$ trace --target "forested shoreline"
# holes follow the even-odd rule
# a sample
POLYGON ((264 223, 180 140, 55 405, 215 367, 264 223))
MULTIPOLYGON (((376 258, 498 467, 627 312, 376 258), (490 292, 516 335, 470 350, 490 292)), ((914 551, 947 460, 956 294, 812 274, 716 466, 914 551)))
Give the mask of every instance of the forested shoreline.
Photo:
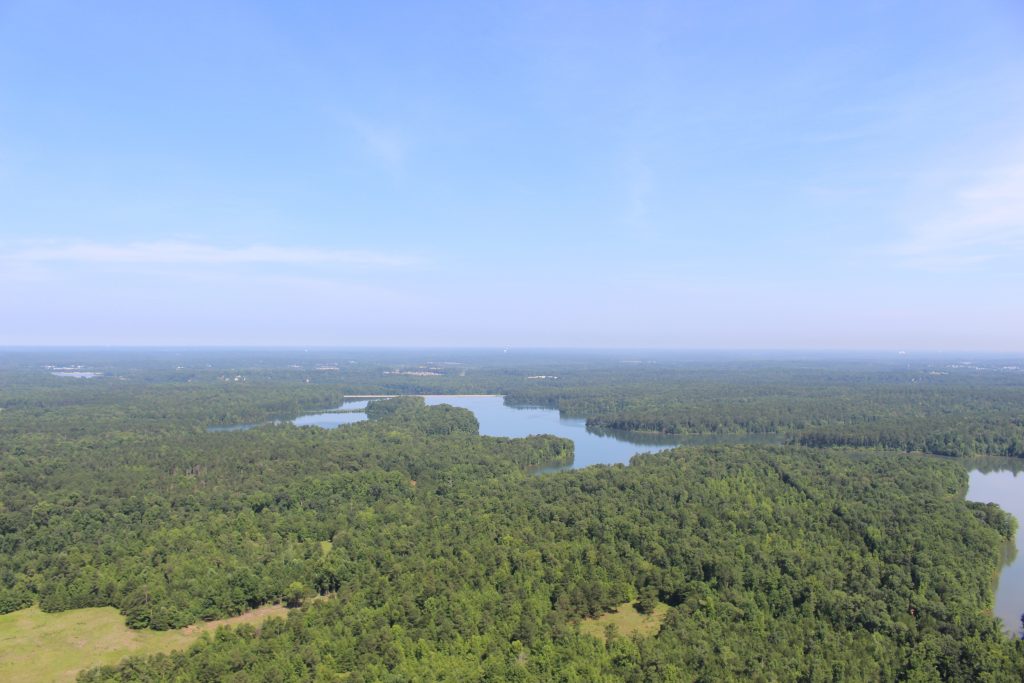
POLYGON ((134 660, 81 674, 82 681, 180 680, 243 681, 504 680, 792 680, 1020 680, 1024 675, 1024 650, 989 613, 1001 546, 1014 535, 1015 520, 994 506, 965 502, 966 472, 961 462, 881 448, 840 447, 825 439, 807 445, 690 447, 635 458, 629 466, 601 466, 537 476, 538 464, 572 462, 572 442, 547 435, 515 439, 480 436, 472 412, 408 397, 372 402, 368 421, 330 430, 279 423, 237 432, 209 432, 209 425, 261 421, 337 405, 345 395, 361 393, 504 393, 510 403, 559 405, 568 415, 588 404, 596 415, 628 414, 654 406, 681 424, 698 413, 686 406, 703 396, 707 416, 720 404, 722 419, 762 411, 767 425, 783 423, 771 410, 794 411, 791 424, 822 428, 838 405, 859 429, 883 412, 921 416, 905 433, 928 433, 943 408, 964 444, 973 430, 993 429, 992 445, 1019 427, 1021 382, 1012 374, 967 375, 920 390, 910 379, 933 370, 840 367, 830 372, 743 364, 717 377, 713 366, 646 369, 601 362, 466 360, 455 366, 391 357, 356 370, 293 368, 279 361, 231 358, 231 366, 191 359, 196 368, 184 370, 149 357, 100 367, 103 377, 82 380, 52 377, 32 358, 0 364, 0 612, 36 603, 47 611, 114 605, 133 628, 168 629, 239 613, 261 604, 324 595, 280 619, 203 638, 187 652, 134 660), (671 607, 656 636, 599 640, 579 633, 578 622, 652 594, 671 607), (752 388, 747 402, 733 395, 746 380, 752 388), (529 375, 558 376, 541 387, 529 375), (424 369, 436 375, 383 374, 424 369), (813 410, 811 390, 825 396, 813 410))
POLYGON ((636 363, 612 354, 526 353, 519 356, 481 352, 270 352, 136 352, 118 360, 99 351, 82 351, 61 356, 25 352, 0 359, 5 386, 0 388, 0 404, 9 412, 0 429, 85 433, 103 420, 112 428, 127 421, 154 430, 175 426, 231 425, 292 418, 306 411, 336 407, 345 395, 379 394, 470 393, 503 394, 508 405, 553 407, 568 417, 586 418, 589 427, 671 435, 773 434, 789 443, 815 447, 847 446, 961 457, 991 456, 1024 457, 1024 361, 1018 358, 987 357, 975 363, 952 356, 924 356, 919 359, 819 357, 768 360, 742 357, 656 355, 636 363), (40 369, 44 361, 52 358, 81 362, 104 376, 75 386, 40 369))

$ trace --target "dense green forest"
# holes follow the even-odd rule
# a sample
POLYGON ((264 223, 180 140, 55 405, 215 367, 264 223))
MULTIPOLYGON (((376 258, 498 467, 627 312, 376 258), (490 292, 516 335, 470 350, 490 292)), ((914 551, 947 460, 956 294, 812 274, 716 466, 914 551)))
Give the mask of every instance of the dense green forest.
POLYGON ((580 352, 394 351, 163 351, 110 352, 65 350, 0 354, 0 406, 8 409, 0 431, 86 432, 102 423, 112 429, 127 422, 155 430, 171 426, 252 423, 296 415, 310 409, 336 406, 345 394, 498 393, 511 405, 557 408, 566 416, 586 418, 593 430, 615 429, 678 435, 773 434, 790 443, 815 447, 850 446, 963 457, 984 456, 1024 457, 1024 360, 987 356, 972 361, 956 356, 791 356, 640 354, 580 352), (72 364, 103 373, 101 377, 69 387, 68 379, 49 376, 42 366, 72 364))
POLYGON ((0 456, 3 507, 0 511, 0 575, 3 579, 0 609, 10 611, 38 599, 43 611, 110 605, 120 607, 133 627, 172 628, 232 614, 283 597, 293 580, 310 589, 330 590, 330 580, 323 577, 323 543, 334 538, 333 523, 313 514, 307 504, 314 497, 323 514, 366 487, 374 497, 387 487, 411 488, 445 465, 469 465, 483 457, 507 467, 523 468, 544 463, 571 460, 572 442, 543 435, 524 439, 478 438, 466 441, 477 430, 473 413, 448 406, 425 407, 420 399, 394 399, 403 407, 375 422, 338 432, 288 426, 229 433, 189 432, 153 435, 125 432, 79 438, 12 438, 0 456), (439 434, 451 436, 442 443, 428 437, 439 434))
MULTIPOLYGON (((180 675, 186 680, 333 680, 336 671, 352 672, 348 680, 840 680, 895 679, 1009 680, 1022 674, 1019 642, 1006 639, 984 609, 999 531, 1007 522, 994 510, 962 503, 963 473, 954 464, 818 451, 789 453, 718 449, 642 457, 630 467, 611 467, 533 478, 488 463, 452 465, 411 489, 402 478, 336 506, 330 516, 340 528, 322 562, 333 598, 293 613, 286 622, 220 635, 184 654, 137 661, 87 674, 83 680, 169 679, 180 675), (631 598, 648 585, 674 606, 659 636, 645 640, 614 639, 606 646, 576 633, 574 620, 631 598)), ((355 479, 388 477, 378 471, 355 479)))
MULTIPOLYGON (((1024 649, 991 615, 993 573, 1016 522, 995 506, 964 502, 967 473, 958 461, 902 454, 870 439, 865 449, 831 445, 850 441, 809 438, 832 424, 846 438, 885 415, 910 439, 943 427, 982 454, 980 434, 1011 435, 1020 428, 1022 380, 1014 373, 960 368, 935 376, 935 362, 910 369, 860 361, 806 368, 752 361, 628 364, 605 358, 535 357, 505 360, 475 355, 432 361, 408 355, 320 357, 144 354, 117 359, 85 351, 48 361, 27 353, 0 357, 0 612, 37 602, 46 611, 112 604, 137 628, 167 629, 241 612, 263 603, 325 595, 260 628, 242 627, 204 638, 188 652, 137 660, 81 674, 84 681, 185 680, 223 681, 596 680, 667 681, 1022 680, 1024 649), (345 394, 501 391, 513 402, 552 405, 607 425, 614 415, 661 415, 660 431, 711 430, 717 404, 721 429, 756 431, 748 414, 808 445, 682 448, 616 465, 536 476, 534 466, 572 460, 572 443, 549 435, 515 439, 480 436, 472 412, 407 397, 370 403, 370 420, 333 430, 273 423, 245 431, 209 432, 208 425, 263 422, 337 404, 345 394), (601 641, 580 633, 577 623, 622 603, 654 596, 671 606, 658 635, 601 641), (43 364, 82 364, 104 375, 83 380, 51 376, 43 364)), ((621 425, 654 430, 654 421, 621 425)))
POLYGON ((508 401, 559 408, 564 414, 585 417, 591 427, 675 434, 780 434, 790 442, 810 446, 857 446, 961 457, 985 455, 1024 457, 1024 371, 1010 361, 990 361, 987 365, 965 364, 933 359, 912 365, 884 363, 727 363, 683 365, 647 364, 625 371, 608 370, 604 386, 589 383, 557 389, 550 386, 518 388, 507 393, 508 401))

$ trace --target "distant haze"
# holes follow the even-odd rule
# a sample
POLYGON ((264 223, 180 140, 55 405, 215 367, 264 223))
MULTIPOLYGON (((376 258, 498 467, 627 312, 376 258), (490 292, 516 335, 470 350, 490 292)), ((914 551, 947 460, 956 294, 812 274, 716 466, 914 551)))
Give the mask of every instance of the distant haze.
POLYGON ((392 6, 364 3, 43 3, 13 1, 0 9, 0 345, 252 345, 912 350, 1024 351, 1024 6, 1018 0, 882 3, 408 3, 392 6))

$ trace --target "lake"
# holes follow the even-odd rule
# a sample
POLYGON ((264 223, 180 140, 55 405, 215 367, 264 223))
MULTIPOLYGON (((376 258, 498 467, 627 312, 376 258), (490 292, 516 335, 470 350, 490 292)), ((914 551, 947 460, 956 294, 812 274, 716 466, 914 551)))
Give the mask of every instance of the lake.
MULTIPOLYGON (((584 418, 563 418, 558 410, 538 407, 514 407, 506 405, 501 395, 428 395, 423 398, 428 405, 448 404, 472 410, 480 424, 480 434, 489 436, 522 437, 538 434, 549 434, 571 439, 576 447, 573 469, 598 464, 628 463, 631 457, 639 453, 660 451, 680 445, 703 445, 749 443, 780 443, 779 435, 708 435, 688 436, 649 434, 603 429, 587 429, 584 418)), ((330 428, 367 419, 364 412, 329 412, 301 416, 292 421, 296 426, 313 425, 330 428)), ((367 400, 345 401, 339 409, 347 411, 366 410, 367 400)), ((255 425, 238 425, 231 427, 212 428, 220 431, 250 428, 255 425)))
POLYGON ((345 401, 339 408, 340 413, 335 411, 301 416, 291 421, 297 426, 304 426, 313 425, 325 428, 332 428, 361 421, 367 419, 364 411, 368 404, 368 400, 358 400, 356 401, 345 401))
MULTIPOLYGON (((345 400, 338 409, 321 413, 303 415, 289 421, 295 426, 316 426, 328 429, 365 420, 367 419, 365 412, 368 402, 367 400, 345 400)), ((268 422, 213 426, 206 427, 207 432, 226 432, 243 431, 266 425, 282 424, 286 420, 273 420, 268 422)))
POLYGON ((1002 620, 1007 631, 1022 636, 1021 616, 1024 611, 1024 557, 1018 551, 1024 544, 1024 470, 1024 464, 1008 459, 985 459, 968 464, 971 469, 967 499, 972 501, 997 503, 1002 509, 1014 515, 1019 522, 1014 544, 1006 544, 1003 555, 1004 565, 998 577, 994 614, 1002 620))
POLYGON ((617 430, 588 430, 585 419, 562 417, 557 409, 530 407, 514 407, 506 405, 502 396, 441 396, 424 396, 428 405, 448 404, 472 410, 480 422, 480 434, 491 436, 523 437, 536 434, 548 434, 571 439, 576 447, 572 469, 598 464, 627 463, 637 453, 660 451, 684 444, 701 445, 716 443, 778 443, 777 435, 685 436, 635 433, 617 430))
POLYGON ((571 439, 576 447, 573 465, 557 468, 543 469, 539 471, 575 468, 596 464, 625 463, 638 452, 656 451, 670 448, 678 444, 677 440, 652 435, 648 438, 609 433, 601 435, 587 431, 584 419, 562 418, 558 410, 542 408, 516 408, 505 405, 503 396, 424 396, 428 405, 436 405, 444 403, 471 410, 476 416, 480 424, 480 434, 490 436, 521 437, 538 434, 548 434, 571 439))

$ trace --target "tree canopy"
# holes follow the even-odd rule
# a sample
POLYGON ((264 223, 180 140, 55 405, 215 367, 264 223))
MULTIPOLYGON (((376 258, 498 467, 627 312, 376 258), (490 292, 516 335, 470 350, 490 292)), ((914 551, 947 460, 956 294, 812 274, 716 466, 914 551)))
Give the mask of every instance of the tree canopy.
MULTIPOLYGON (((191 382, 127 373, 73 384, 12 369, 0 395, 0 611, 12 611, 35 602, 49 612, 112 604, 134 628, 167 629, 234 614, 271 601, 294 605, 287 619, 216 632, 185 652, 133 660, 83 673, 81 681, 230 681, 587 680, 671 681, 1020 680, 1024 675, 1024 644, 1005 636, 990 611, 1001 546, 1014 535, 1016 521, 996 506, 965 502, 966 469, 956 460, 817 442, 810 445, 686 447, 636 458, 629 464, 534 475, 537 465, 572 462, 572 443, 549 435, 517 439, 481 436, 472 412, 408 397, 371 402, 367 421, 332 430, 272 423, 242 431, 206 431, 225 416, 255 423, 340 401, 352 388, 295 381, 284 369, 250 382, 220 380, 254 370, 213 368, 191 382), (577 625, 626 602, 670 607, 656 635, 594 639, 577 625), (215 405, 217 419, 201 414, 215 405)), ((562 390, 594 410, 643 410, 647 402, 627 381, 646 381, 646 373, 609 368, 603 384, 579 378, 576 388, 522 391, 516 400, 539 402, 562 390)), ((892 402, 894 415, 915 412, 915 388, 885 389, 882 375, 848 391, 837 381, 829 400, 867 418, 892 402), (860 407, 872 391, 883 399, 860 407)), ((979 408, 964 419, 1000 422, 1011 410, 989 410, 1000 395, 1011 401, 1017 386, 1002 378, 986 388, 922 394, 928 406, 949 400, 979 408)), ((724 414, 792 405, 811 386, 795 372, 789 397, 771 404, 782 379, 727 405, 724 414)), ((459 386, 502 385, 498 368, 464 376, 412 376, 394 381, 459 386)), ((682 401, 697 390, 668 382, 652 384, 651 392, 682 401)), ((389 393, 392 374, 372 385, 366 372, 364 393, 389 393)), ((687 419, 683 402, 665 412, 678 422, 687 419)), ((727 372, 718 396, 735 391, 727 372)))

